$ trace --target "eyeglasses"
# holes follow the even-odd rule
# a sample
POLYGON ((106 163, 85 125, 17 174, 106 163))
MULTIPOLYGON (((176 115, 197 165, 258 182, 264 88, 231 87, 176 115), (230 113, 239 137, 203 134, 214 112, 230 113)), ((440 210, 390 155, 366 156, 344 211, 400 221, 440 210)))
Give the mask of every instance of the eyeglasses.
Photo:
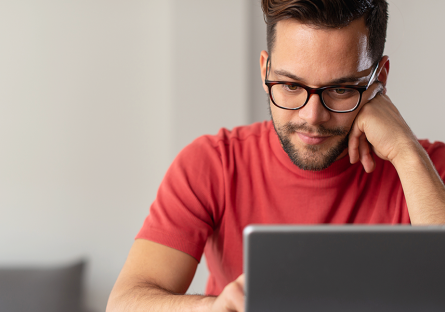
POLYGON ((332 112, 339 113, 345 113, 354 111, 360 104, 363 92, 367 90, 372 83, 373 80, 378 68, 378 63, 372 73, 371 77, 366 86, 346 85, 335 85, 318 88, 312 88, 302 84, 294 82, 276 81, 271 81, 267 80, 269 69, 270 60, 268 57, 266 68, 266 75, 265 84, 268 86, 270 99, 274 105, 280 108, 290 110, 297 110, 305 106, 309 100, 311 94, 317 94, 320 96, 321 102, 326 109, 332 112))

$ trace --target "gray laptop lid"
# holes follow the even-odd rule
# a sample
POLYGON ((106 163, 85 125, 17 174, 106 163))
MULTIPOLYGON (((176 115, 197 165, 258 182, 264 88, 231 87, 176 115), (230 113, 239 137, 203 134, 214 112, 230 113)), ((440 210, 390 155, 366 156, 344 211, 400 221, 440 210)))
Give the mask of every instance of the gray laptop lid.
POLYGON ((244 271, 246 275, 246 312, 329 311, 355 312, 416 311, 445 311, 445 227, 438 226, 426 227, 404 226, 336 226, 331 225, 309 226, 247 226, 244 232, 244 271))

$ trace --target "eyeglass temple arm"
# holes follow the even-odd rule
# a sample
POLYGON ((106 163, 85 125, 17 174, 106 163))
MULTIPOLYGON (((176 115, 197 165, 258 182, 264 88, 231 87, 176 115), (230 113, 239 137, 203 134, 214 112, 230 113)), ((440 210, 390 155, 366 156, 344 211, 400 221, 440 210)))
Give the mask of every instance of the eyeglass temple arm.
POLYGON ((373 79, 374 79, 377 72, 378 67, 379 69, 379 64, 377 64, 367 85, 366 88, 370 88, 369 87, 372 83, 373 79))
POLYGON ((266 67, 266 71, 265 80, 267 80, 270 67, 269 68, 270 62, 270 57, 268 57, 267 60, 266 67))

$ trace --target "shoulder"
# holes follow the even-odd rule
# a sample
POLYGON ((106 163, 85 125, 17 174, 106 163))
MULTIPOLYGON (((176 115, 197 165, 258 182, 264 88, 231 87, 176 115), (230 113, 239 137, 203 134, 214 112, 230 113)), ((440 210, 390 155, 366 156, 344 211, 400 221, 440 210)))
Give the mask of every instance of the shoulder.
MULTIPOLYGON (((216 135, 204 135, 196 139, 182 150, 176 157, 165 176, 158 193, 158 202, 167 197, 178 198, 179 203, 185 203, 188 210, 192 207, 206 207, 201 211, 208 212, 213 216, 213 221, 218 220, 223 213, 227 180, 233 176, 235 170, 246 168, 245 164, 249 164, 256 161, 253 156, 255 149, 246 145, 262 145, 257 142, 268 136, 270 125, 267 121, 246 126, 237 127, 231 130, 221 128, 216 135)), ((180 208, 181 204, 176 205, 180 208)))
POLYGON ((266 121, 245 126, 236 127, 230 130, 224 128, 220 129, 216 135, 204 135, 196 139, 182 150, 176 157, 172 165, 178 171, 186 172, 195 176, 198 174, 219 177, 233 174, 236 169, 245 168, 250 168, 255 165, 260 165, 262 159, 269 156, 272 152, 270 149, 269 136, 270 132, 273 127, 272 122, 266 121))
POLYGON ((173 167, 189 168, 189 170, 200 170, 218 167, 223 163, 233 162, 235 157, 238 161, 245 158, 251 158, 253 153, 258 153, 258 151, 266 148, 269 146, 267 142, 270 130, 273 126, 271 121, 264 121, 245 126, 236 127, 230 130, 225 128, 220 129, 216 135, 204 135, 199 137, 184 148, 176 157, 173 163, 173 167))

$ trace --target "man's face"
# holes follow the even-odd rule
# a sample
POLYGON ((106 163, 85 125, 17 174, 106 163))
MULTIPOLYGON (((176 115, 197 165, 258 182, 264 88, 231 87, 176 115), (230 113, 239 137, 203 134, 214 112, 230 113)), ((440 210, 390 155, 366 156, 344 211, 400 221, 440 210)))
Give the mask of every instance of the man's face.
MULTIPOLYGON (((266 59, 270 56, 270 64, 268 80, 298 82, 314 88, 330 85, 366 85, 374 68, 367 51, 368 37, 364 21, 360 19, 341 29, 321 29, 292 20, 285 20, 277 23, 275 45, 270 55, 263 51, 260 58, 263 82, 266 74, 266 59)), ((357 110, 349 113, 333 113, 324 108, 318 95, 312 95, 304 107, 295 111, 278 108, 270 101, 270 110, 274 125, 283 147, 295 164, 302 169, 315 171, 325 169, 336 160, 346 155, 348 135, 354 120, 364 103, 370 100, 370 90, 364 92, 360 106, 357 110)), ((266 92, 268 87, 264 85, 266 92)))

